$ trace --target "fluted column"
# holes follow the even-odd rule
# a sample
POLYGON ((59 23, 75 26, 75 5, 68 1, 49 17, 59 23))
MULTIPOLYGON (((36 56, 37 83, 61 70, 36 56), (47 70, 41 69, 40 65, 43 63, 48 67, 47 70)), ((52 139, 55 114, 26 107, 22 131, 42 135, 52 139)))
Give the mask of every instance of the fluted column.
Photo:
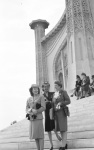
MULTIPOLYGON (((33 21, 29 24, 32 30, 33 29, 34 29, 35 35, 35 43, 36 57, 36 82, 40 87, 44 81, 44 77, 43 74, 44 76, 43 70, 44 72, 43 67, 44 69, 43 65, 44 67, 44 61, 43 63, 44 58, 42 58, 46 56, 43 55, 43 51, 41 43, 42 38, 45 36, 45 29, 48 28, 49 24, 46 20, 44 20, 38 19, 40 20, 35 20, 33 21)), ((46 64, 45 65, 46 67, 46 64)))

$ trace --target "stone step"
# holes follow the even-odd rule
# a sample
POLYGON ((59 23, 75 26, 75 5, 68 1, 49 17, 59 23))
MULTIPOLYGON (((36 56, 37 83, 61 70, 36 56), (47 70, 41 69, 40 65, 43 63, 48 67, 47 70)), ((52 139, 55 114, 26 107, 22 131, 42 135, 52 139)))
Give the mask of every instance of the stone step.
POLYGON ((82 139, 89 139, 87 140, 94 138, 94 131, 84 131, 80 132, 81 131, 77 132, 70 132, 72 133, 69 132, 67 136, 68 141, 69 140, 82 139))
POLYGON ((94 110, 86 110, 84 111, 72 113, 70 113, 70 117, 74 116, 78 117, 79 116, 86 115, 90 115, 91 117, 93 113, 94 115, 94 110))
POLYGON ((93 109, 94 107, 94 103, 91 103, 86 105, 84 104, 85 105, 80 104, 80 107, 77 103, 76 105, 78 106, 73 106, 71 103, 71 106, 68 106, 71 111, 72 112, 76 112, 74 111, 81 110, 91 108, 93 109))
POLYGON ((5 144, 0 144, 0 150, 19 150, 18 144, 16 143, 9 143, 5 144))
MULTIPOLYGON (((73 121, 75 122, 71 121, 71 123, 69 120, 68 124, 69 128, 71 127, 75 127, 73 128, 80 126, 78 127, 82 126, 83 127, 87 125, 92 125, 90 124, 94 125, 94 118, 89 118, 91 117, 87 118, 86 117, 86 121, 85 119, 81 121, 77 120, 73 121)), ((14 138, 21 137, 23 138, 23 137, 28 135, 29 134, 27 130, 27 133, 25 130, 23 133, 21 129, 20 133, 18 130, 16 131, 13 133, 14 132, 6 134, 1 134, 0 137, 0 142, 2 138, 2 140, 5 138, 13 138, 16 137, 14 138)))
POLYGON ((68 126, 73 125, 74 125, 77 124, 75 125, 84 124, 82 125, 94 123, 94 118, 92 117, 93 118, 88 117, 87 118, 81 119, 79 120, 78 118, 73 121, 72 119, 70 120, 68 120, 68 126))
MULTIPOLYGON (((13 143, 8 143, 10 144, 6 144, 2 145, 4 144, 0 145, 0 150, 38 150, 35 148, 32 149, 27 147, 22 148, 18 146, 20 145, 13 143)), ((94 148, 81 148, 79 149, 66 149, 69 150, 94 150, 94 148)), ((45 148, 44 150, 49 150, 49 148, 45 148)), ((54 147, 55 150, 59 150, 58 149, 54 147)))
POLYGON ((68 145, 70 149, 75 148, 93 148, 94 150, 94 139, 77 139, 73 140, 68 140, 68 145))
MULTIPOLYGON (((94 138, 94 131, 81 131, 83 132, 80 131, 78 132, 68 132, 67 140, 68 138, 68 140, 72 140, 75 139, 73 140, 78 139, 89 139, 94 138)), ((4 138, 0 139, 0 144, 3 143, 14 143, 25 142, 29 141, 29 134, 25 134, 27 135, 21 136, 17 135, 19 136, 16 135, 16 137, 7 137, 3 139, 4 138)), ((45 141, 49 140, 48 137, 47 133, 46 135, 45 133, 45 141)), ((53 135, 53 140, 57 140, 57 139, 54 133, 53 133, 52 137, 53 135)))
POLYGON ((84 114, 76 116, 76 115, 71 116, 71 114, 69 118, 68 116, 68 121, 69 121, 73 120, 71 121, 82 120, 88 118, 94 118, 94 113, 92 114, 85 114, 84 112, 84 114))
POLYGON ((81 125, 77 126, 69 126, 68 128, 68 132, 72 132, 85 131, 94 131, 94 124, 86 124, 85 126, 81 125))
POLYGON ((93 110, 94 106, 94 102, 92 105, 92 103, 87 105, 81 105, 81 103, 79 107, 79 105, 77 106, 72 106, 72 105, 68 108, 72 111, 70 112, 74 112, 78 110, 82 110, 88 108, 92 108, 93 110))
MULTIPOLYGON (((81 126, 85 126, 86 124, 89 125, 94 124, 94 118, 93 120, 94 116, 91 118, 90 119, 90 115, 86 116, 84 116, 78 117, 74 118, 76 117, 72 117, 68 118, 68 125, 69 127, 74 126, 75 127, 80 125, 81 126)), ((20 136, 21 134, 24 135, 22 133, 26 134, 28 131, 29 126, 25 127, 24 127, 19 130, 14 128, 14 130, 10 131, 12 130, 4 132, 0 134, 0 139, 7 136, 11 137, 12 135, 12 137, 18 135, 20 136)))
MULTIPOLYGON (((94 148, 94 139, 88 139, 90 140, 86 139, 78 139, 74 140, 68 140, 68 145, 69 149, 76 148, 76 149, 79 148, 94 148)), ((24 148, 32 149, 36 148, 35 142, 25 142, 23 143, 19 143, 19 150, 21 149, 24 150, 24 148)), ((61 146, 61 142, 55 141, 53 141, 54 148, 59 148, 61 146)), ((50 148, 49 145, 50 147, 49 142, 50 141, 46 141, 44 145, 45 148, 50 148)))
POLYGON ((89 97, 77 100, 72 98, 71 99, 71 105, 72 103, 75 107, 77 103, 79 105, 81 103, 83 104, 81 105, 89 103, 93 103, 94 102, 93 99, 94 101, 94 96, 91 96, 89 97))

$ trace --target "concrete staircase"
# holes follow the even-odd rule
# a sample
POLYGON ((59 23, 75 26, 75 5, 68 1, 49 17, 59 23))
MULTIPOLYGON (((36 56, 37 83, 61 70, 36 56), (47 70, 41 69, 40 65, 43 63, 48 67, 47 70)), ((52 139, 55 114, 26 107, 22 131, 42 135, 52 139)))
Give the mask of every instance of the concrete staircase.
MULTIPOLYGON (((71 115, 68 119, 68 136, 67 141, 68 145, 68 149, 75 150, 75 149, 80 150, 94 150, 94 96, 93 96, 79 100, 75 100, 75 98, 72 98, 71 101, 72 102, 70 106, 69 107, 71 115)), ((29 125, 29 121, 28 121, 25 119, 5 129, 0 132, 0 150, 32 150, 36 149, 36 146, 34 141, 33 139, 30 143, 29 136, 29 130, 28 132, 29 125)), ((62 143, 58 142, 53 132, 53 137, 54 149, 56 149, 57 150, 61 144, 62 143)), ((50 146, 47 134, 45 132, 45 150, 47 150, 51 147, 50 146)))

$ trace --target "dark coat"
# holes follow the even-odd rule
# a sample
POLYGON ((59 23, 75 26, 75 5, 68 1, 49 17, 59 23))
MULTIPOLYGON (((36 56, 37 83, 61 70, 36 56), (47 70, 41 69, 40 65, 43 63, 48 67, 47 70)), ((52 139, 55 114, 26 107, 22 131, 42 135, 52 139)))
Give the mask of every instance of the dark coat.
POLYGON ((51 120, 50 117, 50 110, 52 107, 52 101, 54 92, 48 92, 48 96, 45 95, 45 93, 43 94, 45 98, 46 101, 46 98, 48 102, 46 104, 45 117, 45 131, 48 132, 52 131, 55 127, 55 125, 54 120, 51 120))
POLYGON ((68 115, 69 111, 68 113, 68 107, 65 106, 71 103, 70 100, 70 99, 66 91, 62 90, 59 92, 59 97, 56 99, 53 98, 54 107, 55 113, 55 127, 56 131, 67 131, 67 117, 69 114, 68 115), (56 106, 59 102, 61 107, 59 110, 56 110, 56 106))
POLYGON ((83 91, 88 91, 89 90, 90 80, 88 76, 85 76, 87 77, 83 80, 82 81, 82 85, 81 86, 83 91))

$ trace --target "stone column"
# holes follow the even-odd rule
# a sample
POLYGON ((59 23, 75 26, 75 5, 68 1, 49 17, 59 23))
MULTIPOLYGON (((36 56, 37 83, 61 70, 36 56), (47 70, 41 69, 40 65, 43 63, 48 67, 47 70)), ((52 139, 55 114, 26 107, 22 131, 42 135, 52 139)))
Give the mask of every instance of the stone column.
POLYGON ((44 75, 43 77, 44 73, 43 74, 44 69, 43 71, 44 65, 44 61, 43 63, 44 58, 42 57, 45 57, 43 53, 43 51, 41 43, 42 38, 45 36, 45 29, 48 28, 49 24, 46 20, 44 20, 38 19, 40 20, 35 20, 33 21, 29 24, 32 30, 33 29, 34 29, 35 35, 35 43, 36 57, 36 82, 41 88, 41 86, 44 81, 44 75))
POLYGON ((82 72, 85 72, 88 76, 92 76, 90 75, 94 74, 94 51, 93 53, 94 45, 94 24, 91 9, 89 2, 91 1, 87 0, 66 0, 66 12, 67 32, 68 54, 68 89, 70 90, 74 88, 75 86, 76 74, 81 75, 82 72))

